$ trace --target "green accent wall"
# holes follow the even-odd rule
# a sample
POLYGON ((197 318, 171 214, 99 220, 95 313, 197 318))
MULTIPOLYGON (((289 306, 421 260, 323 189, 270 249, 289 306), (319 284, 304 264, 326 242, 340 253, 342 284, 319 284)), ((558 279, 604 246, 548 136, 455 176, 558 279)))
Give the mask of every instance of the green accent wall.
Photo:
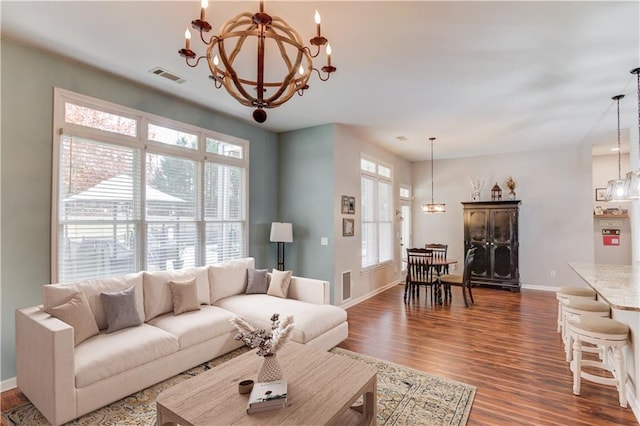
MULTIPOLYGON (((279 136, 279 194, 278 203, 280 207, 278 220, 293 223, 293 244, 285 244, 285 269, 291 269, 294 275, 326 280, 333 284, 334 268, 334 175, 334 151, 335 125, 328 124, 320 126, 282 133, 279 136), (321 237, 328 237, 328 246, 320 245, 321 237)), ((334 289, 332 284, 331 289, 331 299, 334 304, 334 289)))
MULTIPOLYGON (((128 80, 37 50, 19 45, 3 39, 1 43, 1 109, 0 188, 2 212, 0 233, 1 323, 1 380, 15 377, 15 349, 14 312, 16 308, 42 303, 42 285, 50 283, 51 188, 53 115, 53 90, 57 87, 245 139, 250 141, 249 234, 249 255, 255 257, 257 267, 267 267, 272 248, 268 241, 271 222, 278 219, 277 195, 278 136, 256 126, 200 106, 158 92, 128 80)), ((315 170, 314 175, 319 177, 319 170, 315 170)))

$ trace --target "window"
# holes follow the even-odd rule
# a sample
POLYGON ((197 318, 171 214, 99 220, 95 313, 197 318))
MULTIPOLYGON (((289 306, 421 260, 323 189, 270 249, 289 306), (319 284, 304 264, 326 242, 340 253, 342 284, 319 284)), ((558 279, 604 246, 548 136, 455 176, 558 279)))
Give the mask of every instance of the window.
POLYGON ((248 145, 246 141, 104 102, 56 88, 55 99, 55 157, 53 170, 55 187, 52 214, 52 278, 59 283, 124 274, 141 270, 166 270, 197 266, 246 256, 247 228, 246 222, 248 157, 248 145))
POLYGON ((362 239, 361 243, 362 269, 371 268, 392 261, 393 255, 392 190, 392 169, 376 160, 362 158, 361 163, 361 213, 362 239))

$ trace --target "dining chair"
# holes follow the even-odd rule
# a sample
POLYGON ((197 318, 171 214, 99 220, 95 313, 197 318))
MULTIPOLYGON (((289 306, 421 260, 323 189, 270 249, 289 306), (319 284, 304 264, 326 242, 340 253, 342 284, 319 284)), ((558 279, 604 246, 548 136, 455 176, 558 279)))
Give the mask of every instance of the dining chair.
POLYGON ((412 298, 416 296, 419 298, 419 287, 423 285, 426 289, 426 297, 429 293, 429 289, 431 289, 431 299, 433 304, 434 298, 433 286, 434 286, 431 262, 433 258, 433 253, 431 250, 418 248, 407 248, 407 273, 406 275, 404 296, 405 302, 409 296, 412 298))
MULTIPOLYGON (((433 250, 433 255, 434 259, 441 259, 443 260, 447 258, 448 244, 434 243, 425 243, 425 249, 433 250)), ((449 269, 448 265, 444 265, 441 270, 441 273, 445 274, 449 274, 449 269)))
MULTIPOLYGON (((450 285, 443 285, 442 288, 444 294, 441 294, 440 286, 442 283, 439 279, 441 275, 449 273, 449 265, 440 265, 435 267, 436 276, 433 276, 434 285, 435 285, 439 301, 443 296, 445 301, 451 301, 452 298, 450 285)), ((446 260, 448 245, 439 243, 425 243, 425 249, 433 250, 433 260, 446 260)))
POLYGON ((464 263, 463 276, 446 274, 441 276, 440 279, 441 283, 448 285, 459 285, 462 287, 463 299, 466 307, 470 306, 469 305, 466 294, 468 290, 471 303, 475 303, 472 294, 471 275, 477 247, 473 246, 467 250, 464 263))

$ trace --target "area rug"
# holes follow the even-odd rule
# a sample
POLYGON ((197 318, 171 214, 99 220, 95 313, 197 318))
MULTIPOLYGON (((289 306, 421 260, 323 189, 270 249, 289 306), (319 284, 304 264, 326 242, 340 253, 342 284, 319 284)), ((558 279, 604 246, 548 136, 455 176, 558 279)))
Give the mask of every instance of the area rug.
MULTIPOLYGON (((378 369, 377 382, 378 402, 377 425, 466 425, 475 394, 475 387, 470 385, 446 379, 339 348, 333 348, 332 353, 352 358, 374 366, 378 369)), ((196 367, 72 421, 67 425, 144 425, 152 426, 156 424, 156 398, 159 393, 173 386, 247 351, 244 347, 196 367)), ((28 403, 2 413, 3 420, 9 425, 38 426, 49 424, 32 404, 28 403)))

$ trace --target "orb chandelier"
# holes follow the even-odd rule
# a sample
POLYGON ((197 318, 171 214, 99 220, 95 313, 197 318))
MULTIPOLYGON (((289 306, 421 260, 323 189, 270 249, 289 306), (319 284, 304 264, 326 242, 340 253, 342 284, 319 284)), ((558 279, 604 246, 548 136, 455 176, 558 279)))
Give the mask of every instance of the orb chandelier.
POLYGON ((259 1, 259 12, 244 12, 226 21, 220 28, 219 34, 213 35, 207 40, 205 36, 212 28, 205 18, 208 1, 202 0, 200 18, 192 21, 191 26, 200 33, 200 37, 206 48, 206 53, 199 56, 191 49, 190 42, 191 35, 188 28, 185 32, 185 47, 179 50, 179 54, 184 57, 187 65, 195 68, 202 59, 206 60, 216 88, 224 87, 228 93, 243 105, 254 108, 253 117, 256 122, 263 123, 267 117, 265 109, 278 107, 289 100, 296 93, 302 95, 309 87, 308 82, 313 71, 317 73, 321 81, 326 81, 336 69, 331 63, 331 47, 327 39, 321 35, 321 19, 319 13, 315 12, 316 36, 310 39, 310 44, 316 48, 314 53, 310 47, 305 46, 298 32, 281 18, 264 13, 263 1, 259 1), (319 55, 321 46, 326 46, 327 63, 319 70, 313 66, 313 59, 319 55), (241 73, 240 69, 249 59, 256 62, 255 74, 251 77, 241 73), (280 64, 270 63, 269 69, 265 69, 265 57, 282 60, 280 64))
POLYGON ((433 149, 433 143, 436 138, 434 137, 430 137, 429 140, 431 144, 431 203, 426 203, 422 205, 422 209, 423 213, 427 214, 440 213, 446 213, 446 208, 445 203, 434 203, 434 172, 433 149))

